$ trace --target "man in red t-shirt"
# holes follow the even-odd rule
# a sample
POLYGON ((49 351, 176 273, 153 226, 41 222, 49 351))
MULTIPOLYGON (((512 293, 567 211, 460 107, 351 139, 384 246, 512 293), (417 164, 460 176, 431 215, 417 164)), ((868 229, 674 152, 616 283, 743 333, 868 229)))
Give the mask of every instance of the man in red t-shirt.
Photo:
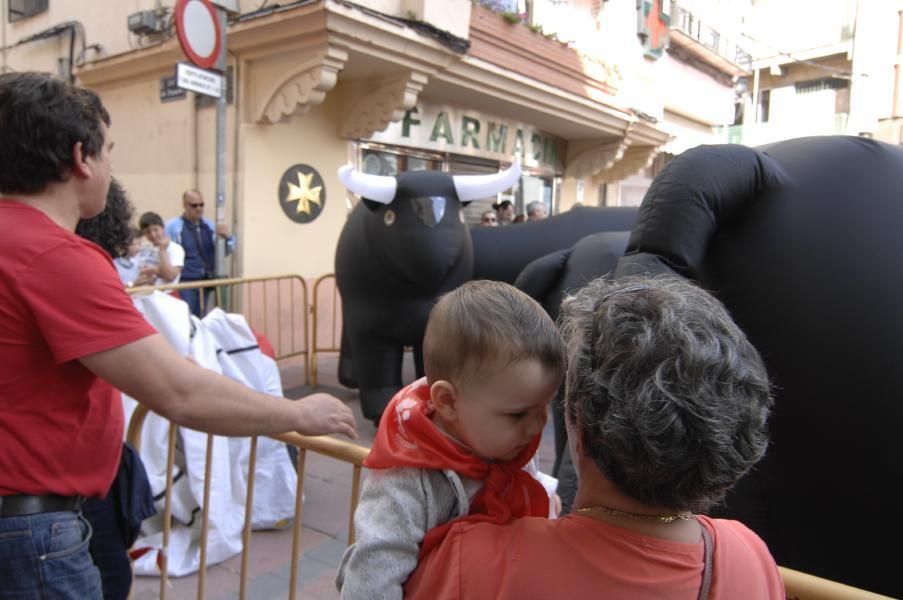
POLYGON ((334 397, 319 393, 297 402, 262 394, 184 360, 144 320, 125 293, 109 257, 99 247, 73 234, 78 219, 90 217, 102 211, 110 181, 110 118, 96 94, 42 73, 7 73, 0 77, 0 258, 0 462, 0 595, 39 596, 85 600, 101 597, 100 579, 88 552, 89 527, 79 513, 83 498, 106 495, 118 465, 123 427, 122 409, 110 390, 105 394, 88 394, 98 376, 179 425, 220 435, 267 435, 293 430, 312 435, 335 433, 356 437, 352 412, 334 397))

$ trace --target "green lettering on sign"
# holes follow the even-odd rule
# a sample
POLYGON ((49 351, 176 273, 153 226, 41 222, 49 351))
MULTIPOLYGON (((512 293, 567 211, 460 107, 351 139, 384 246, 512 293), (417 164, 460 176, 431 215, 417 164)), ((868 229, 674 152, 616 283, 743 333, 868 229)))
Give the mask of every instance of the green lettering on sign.
POLYGON ((521 129, 517 129, 515 136, 512 154, 520 157, 523 162, 525 155, 525 148, 523 132, 521 129))
POLYGON ((544 156, 543 161, 544 163, 553 165, 557 163, 557 141, 552 139, 546 138, 545 141, 544 156))
POLYGON ((462 116, 461 147, 467 147, 470 140, 475 149, 479 149, 479 144, 478 137, 480 129, 480 122, 476 119, 466 116, 462 116))
POLYGON ((440 137, 444 138, 448 144, 454 144, 451 127, 447 113, 443 111, 438 113, 435 123, 430 136, 430 141, 435 142, 440 137))
POLYGON ((419 125, 421 120, 414 118, 413 114, 419 112, 418 108, 415 107, 407 111, 406 111, 402 121, 402 137, 410 137, 410 131, 411 125, 419 125))
POLYGON ((486 139, 486 150, 490 152, 496 152, 504 154, 506 152, 507 132, 507 125, 498 125, 495 123, 490 121, 488 124, 486 139))
POLYGON ((543 137, 538 132, 534 132, 531 136, 532 156, 535 161, 541 162, 543 153, 543 137))

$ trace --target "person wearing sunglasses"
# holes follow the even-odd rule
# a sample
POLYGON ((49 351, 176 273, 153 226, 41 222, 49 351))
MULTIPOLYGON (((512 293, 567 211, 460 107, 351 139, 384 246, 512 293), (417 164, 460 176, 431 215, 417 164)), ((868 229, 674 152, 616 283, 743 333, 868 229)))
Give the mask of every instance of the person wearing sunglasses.
MULTIPOLYGON (((215 243, 217 235, 226 239, 226 253, 230 254, 234 250, 235 240, 225 223, 215 224, 204 216, 204 200, 200 192, 194 188, 184 191, 182 198, 183 214, 168 221, 165 228, 166 235, 181 246, 185 252, 184 264, 181 274, 181 282, 186 283, 196 281, 210 280, 215 278, 215 243)), ((214 288, 204 288, 204 301, 201 305, 199 289, 180 290, 180 296, 190 307, 192 314, 201 317, 214 305, 214 288)))
POLYGON ((496 213, 494 210, 488 210, 482 213, 480 222, 480 226, 485 227, 498 227, 498 221, 496 213))

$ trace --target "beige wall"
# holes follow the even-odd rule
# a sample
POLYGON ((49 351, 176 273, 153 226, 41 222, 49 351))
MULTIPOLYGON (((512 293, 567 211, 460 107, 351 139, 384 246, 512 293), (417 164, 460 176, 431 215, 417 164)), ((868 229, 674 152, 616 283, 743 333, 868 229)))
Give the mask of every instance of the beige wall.
POLYGON ((336 177, 337 168, 348 161, 348 143, 336 137, 339 103, 331 93, 325 103, 314 108, 303 116, 295 116, 287 122, 274 125, 246 124, 241 129, 242 165, 240 216, 242 244, 241 272, 249 277, 293 272, 309 279, 333 271, 335 250, 339 234, 347 216, 346 191, 336 177), (326 201, 323 211, 316 220, 307 224, 298 224, 287 218, 280 207, 278 196, 278 185, 284 171, 296 164, 306 164, 315 168, 323 178, 326 190, 326 201))
MULTIPOLYGON (((50 0, 47 12, 9 24, 6 17, 9 0, 0 0, 3 17, 0 21, 0 35, 9 47, 18 41, 67 21, 76 21, 83 24, 86 45, 100 44, 100 51, 88 50, 84 58, 89 61, 118 54, 146 45, 152 38, 135 36, 129 32, 127 25, 128 15, 139 11, 154 9, 155 0, 118 0, 112 1, 50 0)), ((5 53, 2 59, 6 70, 55 69, 56 57, 68 56, 69 35, 67 33, 53 38, 24 44, 5 53)), ((81 40, 76 43, 76 55, 81 51, 81 40)), ((164 3, 171 10, 175 2, 170 0, 164 3)))
MULTIPOLYGON (((571 209, 577 201, 577 179, 572 177, 563 177, 561 183, 559 212, 565 212, 571 209)), ((582 202, 583 206, 600 206, 599 190, 599 186, 593 182, 593 177, 585 177, 583 180, 583 197, 582 202)))
POLYGON ((113 154, 113 173, 123 184, 136 208, 136 218, 141 212, 152 210, 161 214, 165 219, 180 212, 179 196, 184 189, 194 184, 195 148, 194 104, 191 98, 161 104, 158 98, 159 81, 155 79, 99 91, 113 123, 110 131, 115 143, 113 154))

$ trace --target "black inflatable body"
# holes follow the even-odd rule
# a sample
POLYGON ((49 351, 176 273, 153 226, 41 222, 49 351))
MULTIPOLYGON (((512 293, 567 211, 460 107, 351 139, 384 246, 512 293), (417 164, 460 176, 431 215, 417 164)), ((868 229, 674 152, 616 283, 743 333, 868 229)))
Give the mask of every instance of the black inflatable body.
POLYGON ((772 444, 766 457, 735 489, 717 514, 742 520, 764 538, 779 564, 899 598, 903 591, 898 567, 903 526, 899 517, 903 451, 900 429, 903 418, 903 234, 903 149, 856 137, 801 138, 776 144, 760 151, 738 146, 701 147, 682 154, 657 177, 646 196, 618 273, 675 271, 698 281, 722 300, 762 354, 774 383, 775 407, 770 423, 772 444))
MULTIPOLYGON (((551 253, 533 261, 522 270, 513 284, 540 302, 553 319, 557 320, 564 293, 578 289, 593 279, 613 272, 628 243, 629 231, 608 231, 585 236, 570 248, 551 253)), ((569 512, 576 493, 576 472, 570 457, 565 453, 567 438, 560 395, 552 409, 554 426, 556 458, 552 474, 559 478, 559 494, 564 512, 569 512)))
POLYGON ((583 237, 600 232, 613 231, 630 231, 636 221, 637 207, 579 207, 546 219, 510 226, 494 228, 477 228, 472 231, 472 236, 475 256, 473 279, 488 279, 513 283, 527 264, 547 254, 569 248, 583 237))

